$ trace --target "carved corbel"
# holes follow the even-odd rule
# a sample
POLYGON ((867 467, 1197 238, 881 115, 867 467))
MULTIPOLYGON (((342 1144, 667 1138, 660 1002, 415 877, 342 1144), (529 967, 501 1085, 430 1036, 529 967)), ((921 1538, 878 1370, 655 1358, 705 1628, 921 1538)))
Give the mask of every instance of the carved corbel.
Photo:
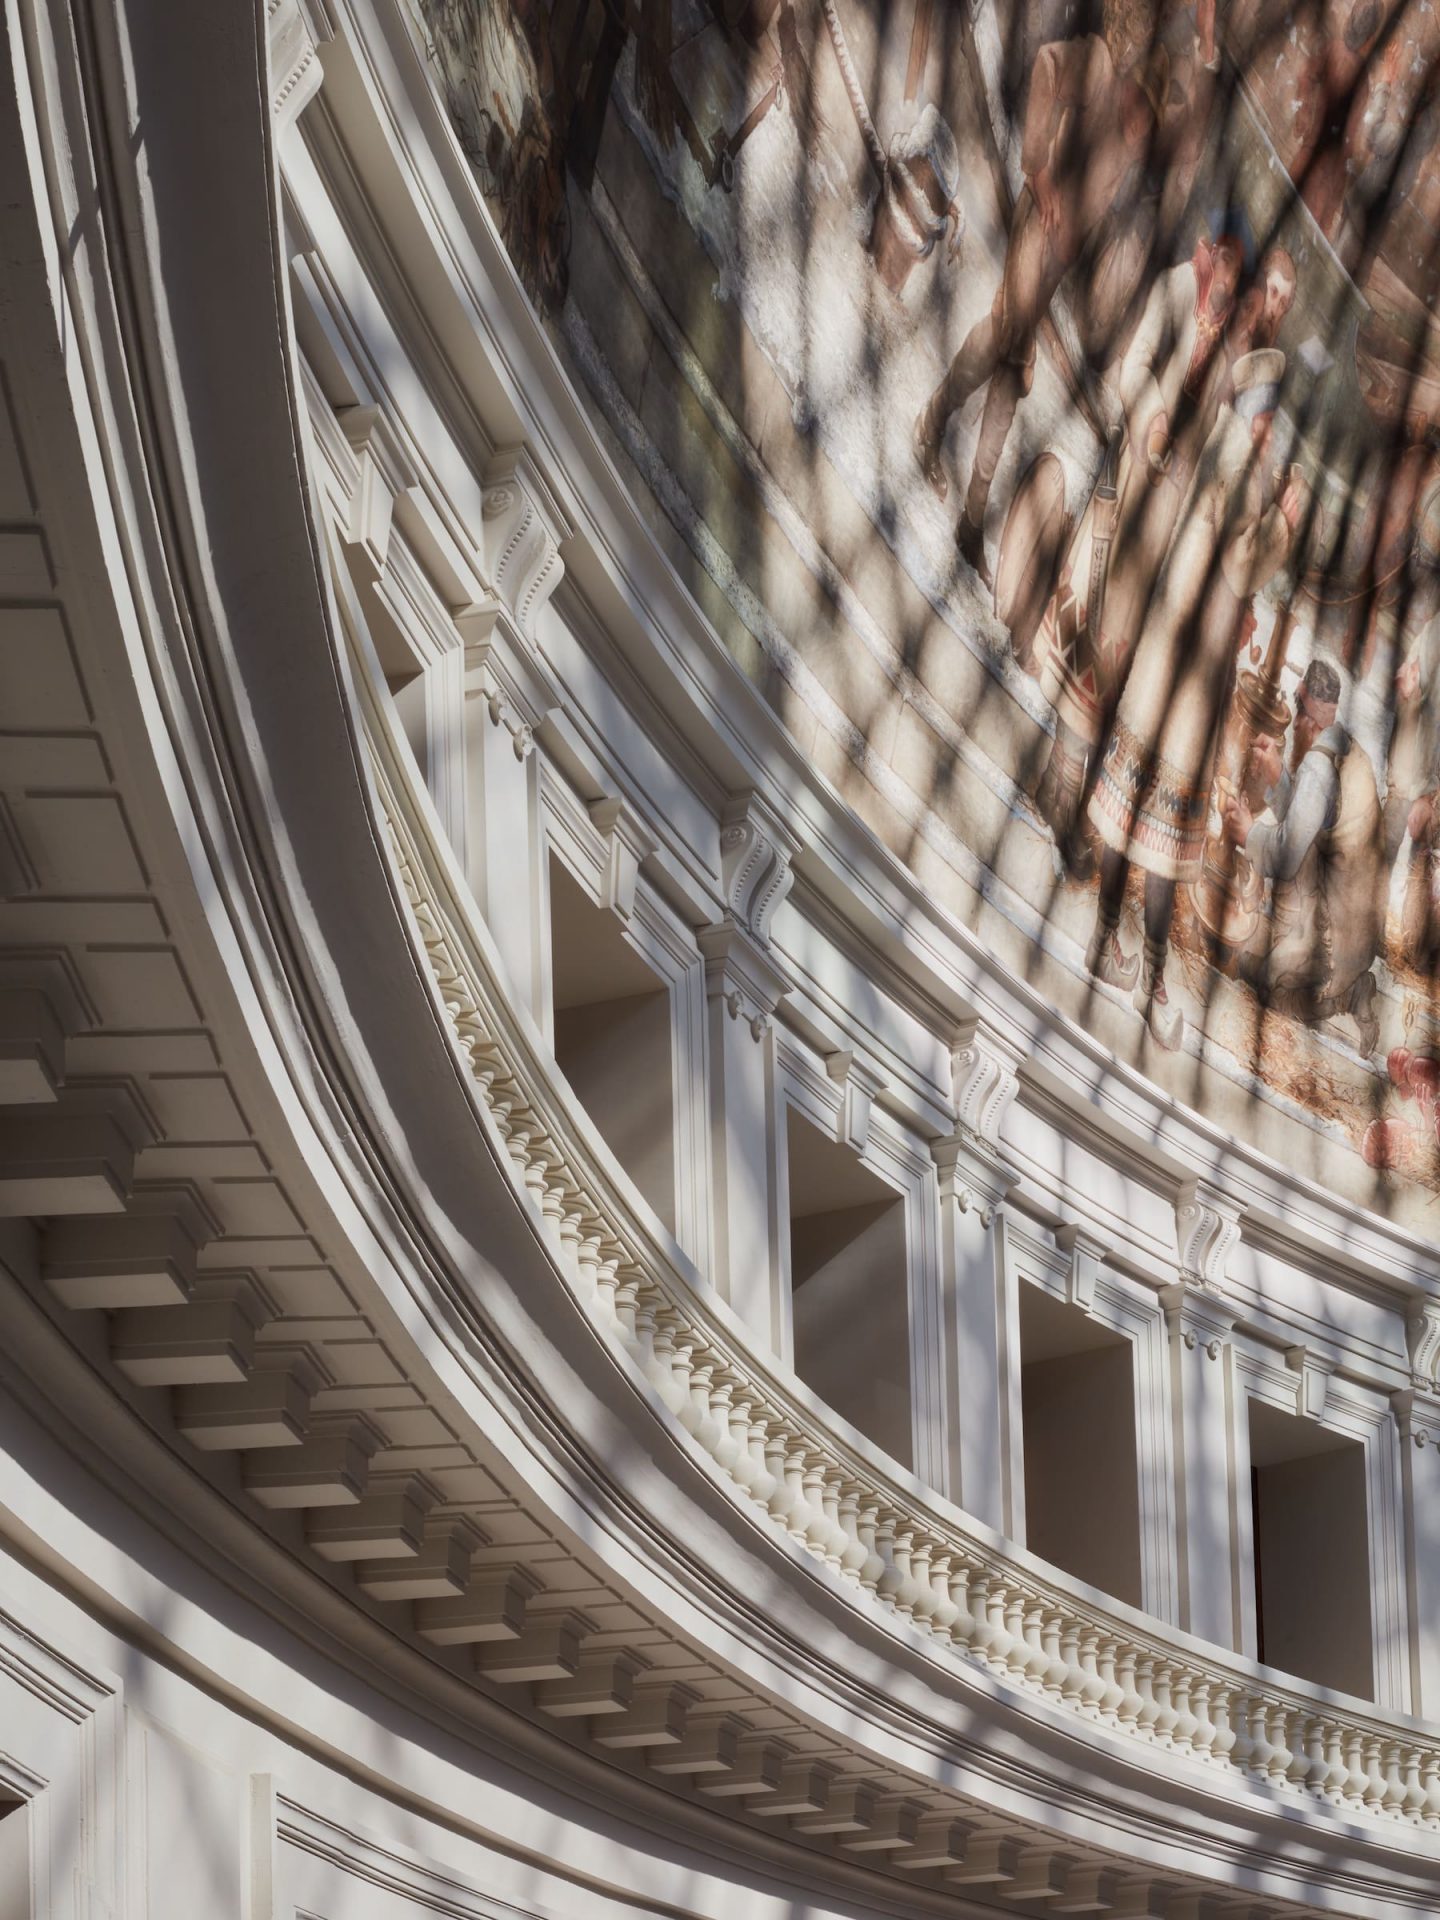
POLYGON ((799 841, 771 807, 752 791, 731 797, 721 813, 720 851, 726 914, 762 947, 768 947, 774 914, 793 886, 792 862, 799 849, 799 841))
POLYGON ((1023 1053, 1008 1037, 977 1017, 966 1023, 957 1033, 951 1061, 955 1132, 931 1146, 941 1176, 941 1199, 953 1202, 961 1213, 974 1212, 982 1228, 988 1230, 1020 1176, 1004 1155, 1000 1143, 1001 1127, 1018 1087, 1018 1075, 1023 1053))
POLYGON ((528 452, 519 446, 497 454, 487 466, 482 497, 481 572, 499 612, 522 640, 533 641, 541 613, 560 583, 565 568, 559 549, 574 530, 528 452))
POLYGON ((1060 1227, 1056 1234, 1057 1246, 1069 1255, 1069 1270, 1067 1276, 1067 1299, 1088 1314, 1093 1310, 1097 1280, 1108 1250, 1105 1243, 1082 1226, 1071 1224, 1060 1227))
POLYGON ((273 0, 269 11, 268 42, 272 111, 278 130, 294 122, 320 89, 324 77, 318 48, 334 37, 334 24, 324 0, 273 0))
POLYGON ((1426 1301, 1413 1306, 1407 1317, 1406 1330, 1412 1382, 1416 1388, 1440 1391, 1440 1302, 1426 1301))
POLYGON ((1182 1283, 1216 1292, 1223 1291, 1228 1278, 1229 1259, 1240 1242, 1243 1208, 1211 1184, 1198 1179, 1186 1182, 1176 1193, 1177 1258, 1182 1283))
POLYGON ((1402 1442, 1410 1442, 1419 1450, 1428 1446, 1440 1455, 1440 1396, 1408 1387, 1391 1394, 1391 1402, 1402 1442))
POLYGON ((627 923, 633 914, 637 881, 642 864, 657 851, 657 843, 623 799, 607 796, 590 804, 588 811, 605 844, 605 866, 602 874, 601 903, 627 923))
POLYGON ((952 1094, 958 1130, 997 1145, 1001 1128, 1018 1087, 1019 1068, 1024 1057, 1022 1049, 988 1023, 977 1018, 967 1022, 957 1034, 951 1060, 952 1094))
POLYGON ((706 992, 710 1002, 721 1005, 731 1020, 745 1023, 753 1039, 759 1042, 769 1030, 774 1012, 794 981, 758 941, 728 918, 700 931, 696 938, 705 964, 706 992))
POLYGON ((1298 1410, 1302 1416, 1318 1422, 1324 1418, 1329 1377, 1335 1370, 1334 1365, 1317 1357, 1314 1352, 1301 1343, 1286 1349, 1286 1363, 1300 1378, 1298 1410))
POLYGON ((1210 1288, 1182 1281, 1162 1288, 1159 1296, 1172 1340, 1178 1340, 1187 1351, 1202 1351, 1210 1360, 1218 1360, 1233 1334, 1236 1316, 1210 1288))
POLYGON ((842 1087, 842 1098, 836 1121, 836 1141, 862 1153, 867 1142, 873 1102, 887 1083, 884 1078, 857 1060, 851 1049, 840 1049, 828 1055, 825 1062, 828 1076, 842 1087))
POLYGON ((343 408, 335 417, 357 458, 356 481, 351 495, 347 542, 362 555, 370 572, 378 579, 386 567, 396 499, 416 483, 416 473, 384 411, 375 404, 343 408))

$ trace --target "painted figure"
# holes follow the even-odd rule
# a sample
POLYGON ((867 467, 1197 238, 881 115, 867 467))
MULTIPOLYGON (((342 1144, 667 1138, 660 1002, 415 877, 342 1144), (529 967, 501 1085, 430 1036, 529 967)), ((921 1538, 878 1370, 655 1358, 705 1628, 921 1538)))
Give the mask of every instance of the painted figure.
POLYGON ((1043 46, 1035 62, 1024 125, 1021 161, 1026 179, 1014 207, 1000 284, 989 313, 972 328, 915 423, 914 450, 927 480, 942 500, 949 489, 940 454, 949 420, 977 390, 987 388, 977 448, 955 537, 963 555, 989 585, 982 529, 991 486, 1020 400, 1033 384, 1037 331, 1061 282, 1091 236, 1135 192, 1141 167, 1158 123, 1151 92, 1163 83, 1164 56, 1149 51, 1142 38, 1116 30, 1113 39, 1094 34, 1043 46))
POLYGON ((1284 564, 1305 509, 1307 488, 1294 471, 1279 487, 1271 470, 1271 431, 1285 356, 1274 348, 1250 352, 1234 367, 1232 397, 1222 406, 1202 451, 1140 636, 1087 814, 1104 844, 1096 922, 1086 960, 1092 973, 1106 983, 1133 991, 1156 1042, 1172 1050, 1183 1042, 1183 1015, 1170 1001, 1164 974, 1177 884, 1199 879, 1209 814, 1213 769, 1237 653, 1251 630, 1250 600, 1284 564), (1143 955, 1125 955, 1118 933, 1128 871, 1133 864, 1145 873, 1143 955))
POLYGON ((1035 798, 1073 870, 1085 875, 1093 858, 1076 831, 1095 757, 1112 715, 1201 449, 1214 422, 1226 367, 1221 345, 1234 308, 1242 260, 1240 241, 1228 234, 1214 242, 1202 236, 1191 259, 1157 277, 1114 381, 1125 423, 1075 532, 1056 589, 1042 619, 1037 648, 1041 683, 1056 708, 1056 732, 1035 798))
POLYGON ((1386 865, 1381 804, 1371 760, 1339 721, 1341 678, 1333 663, 1316 656, 1308 665, 1298 695, 1288 770, 1282 767, 1278 741, 1257 742, 1251 765, 1268 790, 1268 813, 1256 821, 1246 794, 1237 794, 1226 809, 1225 834, 1246 853, 1257 878, 1273 883, 1270 920, 1261 943, 1242 959, 1242 969, 1268 1005, 1310 1024, 1351 1016, 1358 1030, 1361 1052, 1369 1054, 1378 1043, 1373 966, 1381 942, 1386 865))

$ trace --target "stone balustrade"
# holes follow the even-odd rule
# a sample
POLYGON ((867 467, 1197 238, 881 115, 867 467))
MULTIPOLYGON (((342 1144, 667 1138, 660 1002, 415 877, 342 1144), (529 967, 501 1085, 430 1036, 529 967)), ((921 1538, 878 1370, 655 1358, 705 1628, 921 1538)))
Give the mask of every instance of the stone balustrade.
POLYGON ((1440 1735, 1388 1720, 1300 1685, 1286 1686, 1222 1650, 1171 1644, 1164 1631, 1049 1580, 908 1487, 822 1416, 800 1385, 753 1352, 613 1191, 537 1055, 533 1056, 463 925, 463 906, 450 919, 437 881, 382 769, 376 767, 395 857, 434 981, 486 1112, 579 1300, 739 1497, 865 1599, 998 1679, 1108 1730, 1351 1818, 1398 1821, 1440 1832, 1440 1735))

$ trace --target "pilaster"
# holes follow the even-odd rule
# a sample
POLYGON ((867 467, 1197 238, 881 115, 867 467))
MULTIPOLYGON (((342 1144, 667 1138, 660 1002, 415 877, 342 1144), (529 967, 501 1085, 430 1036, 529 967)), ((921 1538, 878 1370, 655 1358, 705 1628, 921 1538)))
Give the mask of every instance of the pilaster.
MULTIPOLYGON (((533 646, 538 620, 565 571, 558 549, 571 530, 533 461, 521 447, 498 454, 487 469, 478 560, 483 596, 454 615, 464 646, 464 731, 469 817, 466 838, 467 877, 507 967, 514 990, 538 1016, 544 1018, 544 880, 541 868, 538 767, 533 751, 534 732, 557 697, 551 678, 533 646)), ((623 846, 615 861, 615 884, 622 894, 627 877, 623 846)))
POLYGON ((952 1084, 957 1126, 949 1136, 931 1145, 938 1172, 941 1205, 942 1321, 945 1331, 951 1497, 986 1524, 1005 1532, 1013 1531, 1009 1497, 1008 1322, 1005 1264, 996 1222, 1019 1177, 999 1146, 1000 1128, 1017 1089, 1021 1052, 997 1030, 977 1019, 962 1032, 952 1053, 952 1084))
MULTIPOLYGON (((1392 1395, 1400 1442, 1412 1696, 1409 1711, 1426 1720, 1440 1719, 1440 1380, 1433 1371, 1423 1381, 1392 1395)), ((1435 1352, 1432 1363, 1440 1373, 1440 1352, 1435 1352)))
POLYGON ((1191 1254, 1200 1256, 1185 1278, 1161 1291, 1170 1343, 1181 1627, 1227 1648, 1237 1646, 1238 1623, 1237 1562, 1233 1506, 1236 1495, 1231 1437, 1231 1341, 1236 1315, 1217 1287, 1200 1282, 1197 1272, 1216 1268, 1216 1249, 1227 1242, 1226 1215, 1197 1222, 1191 1215, 1191 1254))
POLYGON ((794 882, 790 864, 799 844, 777 816, 755 794, 742 794, 728 802, 721 819, 721 858, 725 905, 721 918, 698 934, 707 991, 716 1286, 723 1297, 773 1351, 785 1358, 789 1321, 783 1300, 777 1167, 780 1147, 772 1016, 792 981, 770 946, 773 916, 794 882))

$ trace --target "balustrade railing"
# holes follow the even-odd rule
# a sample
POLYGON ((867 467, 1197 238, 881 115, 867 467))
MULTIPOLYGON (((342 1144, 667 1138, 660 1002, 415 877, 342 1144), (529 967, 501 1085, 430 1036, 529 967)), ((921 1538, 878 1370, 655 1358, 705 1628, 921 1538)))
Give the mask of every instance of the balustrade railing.
POLYGON ((1067 1591, 917 1499, 825 1420, 775 1365, 750 1350, 628 1212, 508 1011, 457 905, 453 919, 440 902, 448 890, 382 767, 375 767, 398 870, 445 1011, 493 1126, 579 1300, 742 1499, 862 1596, 1001 1680, 1107 1729, 1339 1812, 1440 1830, 1440 1735, 1392 1723, 1299 1686, 1286 1688, 1222 1652, 1173 1647, 1164 1636, 1067 1591))

